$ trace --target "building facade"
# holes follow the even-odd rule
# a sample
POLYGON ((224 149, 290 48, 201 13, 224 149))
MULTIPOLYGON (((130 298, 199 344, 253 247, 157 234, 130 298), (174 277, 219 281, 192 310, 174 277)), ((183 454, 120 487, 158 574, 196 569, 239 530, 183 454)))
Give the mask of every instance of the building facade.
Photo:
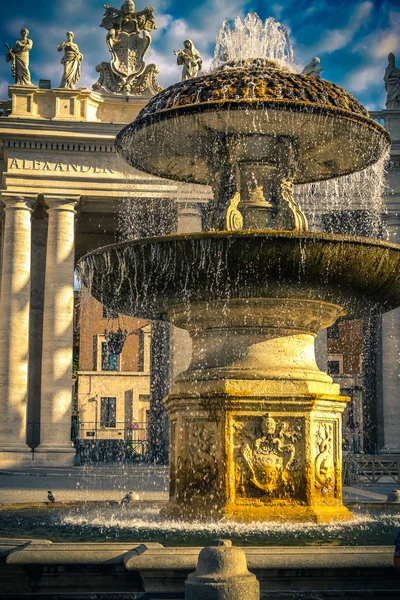
POLYGON ((81 303, 81 311, 79 345, 79 365, 77 387, 77 396, 78 424, 77 437, 81 440, 121 440, 129 445, 142 455, 147 451, 146 447, 150 405, 150 361, 151 325, 146 321, 120 315, 114 315, 93 298, 85 295, 81 303), (106 335, 107 331, 116 331, 119 327, 128 334, 120 355, 110 352, 106 335))
POLYGON ((147 175, 125 167, 114 152, 114 138, 123 125, 133 120, 147 99, 107 98, 87 89, 67 90, 42 90, 32 86, 10 86, 12 112, 0 119, 0 166, 2 178, 1 263, 2 270, 0 305, 5 326, 0 330, 0 353, 4 367, 0 373, 0 406, 3 416, 0 438, 0 463, 4 466, 73 464, 75 452, 71 439, 73 340, 74 273, 78 259, 87 252, 120 239, 120 211, 127 196, 141 207, 142 216, 157 202, 172 215, 165 223, 178 227, 181 220, 185 229, 201 230, 202 208, 209 200, 210 190, 201 186, 184 185, 147 175))

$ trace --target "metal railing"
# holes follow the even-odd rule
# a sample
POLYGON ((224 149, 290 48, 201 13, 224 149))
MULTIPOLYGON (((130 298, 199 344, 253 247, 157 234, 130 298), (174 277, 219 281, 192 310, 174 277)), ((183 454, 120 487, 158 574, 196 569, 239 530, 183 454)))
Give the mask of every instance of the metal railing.
POLYGON ((380 454, 382 455, 369 455, 344 453, 343 458, 343 479, 344 485, 351 485, 360 483, 381 484, 393 483, 400 484, 400 455, 380 454))
POLYGON ((77 436, 78 439, 112 440, 139 441, 143 441, 147 440, 147 423, 134 421, 130 422, 110 422, 106 423, 98 422, 91 422, 84 421, 79 422, 77 436))
POLYGON ((143 422, 131 421, 133 422, 110 422, 106 423, 98 422, 88 422, 84 421, 77 424, 77 435, 75 440, 76 456, 76 464, 80 465, 85 464, 108 463, 135 463, 149 460, 149 449, 147 424, 143 422))

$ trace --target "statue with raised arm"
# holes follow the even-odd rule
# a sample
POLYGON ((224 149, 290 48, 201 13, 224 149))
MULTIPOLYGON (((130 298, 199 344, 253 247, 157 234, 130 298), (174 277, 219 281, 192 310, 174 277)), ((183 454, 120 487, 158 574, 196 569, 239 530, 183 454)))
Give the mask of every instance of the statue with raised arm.
POLYGON ((325 69, 317 67, 319 66, 320 60, 318 57, 314 57, 304 68, 302 72, 302 74, 319 78, 321 77, 321 72, 325 69))
POLYGON ((191 40, 184 40, 184 50, 178 50, 173 52, 177 57, 177 64, 183 66, 181 80, 183 81, 197 76, 202 67, 202 58, 191 40))
POLYGON ((64 67, 64 71, 61 82, 59 87, 62 88, 75 89, 77 83, 81 75, 81 64, 84 56, 80 53, 78 45, 73 42, 74 36, 73 31, 69 31, 66 33, 67 41, 60 44, 57 49, 59 52, 64 51, 64 55, 61 61, 64 67))
POLYGON ((386 92, 387 92, 386 107, 388 109, 400 109, 400 69, 396 67, 395 59, 395 55, 391 52, 388 56, 388 65, 385 71, 384 79, 386 92))
POLYGON ((144 59, 150 46, 152 39, 149 32, 157 28, 154 19, 154 8, 146 8, 136 13, 134 1, 126 0, 120 9, 104 4, 105 12, 100 26, 105 28, 108 32, 106 36, 106 43, 111 55, 110 63, 103 62, 95 68, 100 73, 99 80, 93 85, 93 89, 108 94, 120 94, 138 96, 152 96, 162 89, 159 85, 156 76, 160 70, 154 64, 146 65, 144 59))
POLYGON ((33 85, 30 78, 29 63, 29 53, 34 43, 28 38, 29 30, 24 28, 20 31, 21 39, 16 41, 12 49, 6 44, 7 49, 6 60, 7 62, 11 62, 11 69, 15 85, 24 85, 29 86, 33 85))

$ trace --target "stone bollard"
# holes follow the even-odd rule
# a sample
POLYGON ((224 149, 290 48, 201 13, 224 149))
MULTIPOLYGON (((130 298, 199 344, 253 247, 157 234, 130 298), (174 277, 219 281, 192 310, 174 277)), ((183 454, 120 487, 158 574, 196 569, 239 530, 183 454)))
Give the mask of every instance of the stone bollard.
POLYGON ((393 491, 388 494, 387 501, 389 503, 400 503, 400 490, 391 490, 393 491))
POLYGON ((237 547, 232 547, 231 540, 216 540, 213 546, 209 546, 202 549, 198 558, 198 565, 196 571, 189 575, 185 583, 185 600, 259 600, 260 596, 259 584, 255 576, 248 571, 246 557, 244 551, 237 547))

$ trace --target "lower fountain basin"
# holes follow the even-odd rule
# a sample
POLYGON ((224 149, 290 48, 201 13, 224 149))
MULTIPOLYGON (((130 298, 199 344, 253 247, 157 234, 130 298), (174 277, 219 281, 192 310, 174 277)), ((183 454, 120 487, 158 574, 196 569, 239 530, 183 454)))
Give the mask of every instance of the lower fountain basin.
POLYGON ((73 506, 56 505, 26 508, 18 508, 18 504, 11 508, 4 507, 0 511, 0 526, 2 538, 12 538, 16 536, 15 522, 18 518, 18 537, 44 539, 56 542, 131 542, 139 539, 144 542, 159 542, 166 546, 201 546, 209 544, 216 538, 230 538, 234 544, 245 546, 366 546, 391 544, 396 535, 399 516, 398 507, 378 505, 366 507, 362 505, 350 506, 355 516, 347 522, 321 525, 313 522, 299 523, 277 521, 265 523, 255 522, 250 525, 226 520, 197 521, 173 520, 163 515, 160 511, 163 504, 159 502, 134 502, 126 509, 122 508, 116 503, 107 507, 79 505, 73 506))
POLYGON ((242 298, 294 298, 320 300, 341 305, 349 315, 359 313, 374 304, 384 312, 400 306, 400 245, 366 238, 325 233, 259 230, 257 231, 213 232, 173 235, 130 241, 105 247, 86 255, 79 263, 80 278, 93 296, 106 306, 118 312, 148 319, 167 319, 170 306, 196 302, 242 298))

